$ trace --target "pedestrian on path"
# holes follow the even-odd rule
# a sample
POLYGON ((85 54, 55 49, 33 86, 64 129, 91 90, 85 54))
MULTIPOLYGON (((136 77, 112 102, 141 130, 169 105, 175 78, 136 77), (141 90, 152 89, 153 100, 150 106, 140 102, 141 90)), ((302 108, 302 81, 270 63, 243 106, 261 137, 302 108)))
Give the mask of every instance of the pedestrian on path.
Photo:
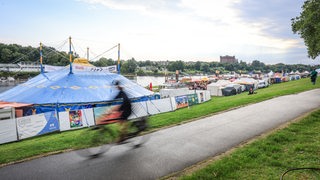
POLYGON ((318 73, 315 68, 314 68, 312 72, 311 73, 311 81, 313 85, 315 85, 318 73))

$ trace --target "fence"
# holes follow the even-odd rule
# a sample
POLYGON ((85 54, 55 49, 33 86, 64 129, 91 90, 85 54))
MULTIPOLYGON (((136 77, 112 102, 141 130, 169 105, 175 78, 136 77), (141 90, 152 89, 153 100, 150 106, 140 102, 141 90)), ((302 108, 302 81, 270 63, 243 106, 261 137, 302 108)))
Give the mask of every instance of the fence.
MULTIPOLYGON (((105 106, 103 107, 99 107, 84 109, 66 111, 57 113, 56 111, 48 112, 34 115, 15 118, 14 112, 14 108, 6 109, 0 109, 0 144, 11 142, 57 131, 65 131, 95 125, 100 118, 108 114, 114 106, 105 106)), ((132 103, 132 108, 133 112, 129 119, 137 118, 144 116, 157 114, 176 110, 178 108, 189 106, 207 101, 211 99, 209 91, 197 91, 195 94, 190 94, 181 95, 160 99, 132 103)))

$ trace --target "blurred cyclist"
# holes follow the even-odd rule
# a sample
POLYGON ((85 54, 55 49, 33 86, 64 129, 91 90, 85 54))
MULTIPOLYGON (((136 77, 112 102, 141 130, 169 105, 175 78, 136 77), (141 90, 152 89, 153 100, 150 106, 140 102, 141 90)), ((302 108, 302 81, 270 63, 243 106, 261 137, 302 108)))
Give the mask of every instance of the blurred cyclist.
POLYGON ((127 95, 123 90, 123 87, 121 86, 119 81, 117 81, 114 83, 117 87, 117 88, 119 91, 115 99, 122 99, 122 103, 119 108, 118 111, 121 112, 120 121, 121 129, 121 133, 118 142, 120 142, 124 141, 127 133, 128 127, 128 118, 131 114, 132 113, 132 109, 131 102, 127 95))

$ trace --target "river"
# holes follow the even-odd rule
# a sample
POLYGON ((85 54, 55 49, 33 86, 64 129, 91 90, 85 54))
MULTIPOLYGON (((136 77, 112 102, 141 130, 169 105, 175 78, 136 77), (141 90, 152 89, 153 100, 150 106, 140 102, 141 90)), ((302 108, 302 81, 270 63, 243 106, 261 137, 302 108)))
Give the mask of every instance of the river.
POLYGON ((0 82, 0 93, 1 93, 14 87, 19 83, 17 82, 0 82))
MULTIPOLYGON (((149 85, 151 82, 153 86, 157 86, 163 84, 165 81, 165 77, 161 77, 147 76, 137 76, 129 79, 144 87, 149 86, 149 85)), ((14 87, 20 83, 18 82, 1 82, 0 85, 0 93, 1 93, 14 87)))
POLYGON ((149 76, 137 76, 135 77, 134 77, 133 81, 134 81, 138 84, 144 87, 149 86, 151 82, 153 86, 156 86, 164 84, 165 80, 165 77, 161 77, 149 76))

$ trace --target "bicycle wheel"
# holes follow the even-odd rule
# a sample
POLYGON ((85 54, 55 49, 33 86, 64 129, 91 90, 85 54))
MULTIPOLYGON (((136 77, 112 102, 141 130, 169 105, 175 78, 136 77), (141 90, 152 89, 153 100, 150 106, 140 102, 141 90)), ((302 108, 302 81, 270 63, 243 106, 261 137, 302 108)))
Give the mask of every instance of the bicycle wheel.
POLYGON ((132 147, 137 148, 139 147, 148 141, 150 137, 151 136, 147 134, 143 135, 142 132, 147 130, 148 126, 148 118, 146 117, 142 117, 138 119, 131 122, 129 130, 129 139, 126 140, 132 147))
POLYGON ((316 180, 320 179, 320 168, 293 168, 288 170, 284 173, 282 175, 280 178, 280 180, 293 179, 301 179, 316 180))
POLYGON ((104 153, 110 149, 114 143, 116 138, 112 130, 106 126, 101 125, 99 126, 94 126, 84 129, 81 133, 80 138, 83 139, 83 143, 90 147, 85 149, 79 150, 77 151, 79 155, 83 156, 84 157, 96 157, 103 154, 104 153))

